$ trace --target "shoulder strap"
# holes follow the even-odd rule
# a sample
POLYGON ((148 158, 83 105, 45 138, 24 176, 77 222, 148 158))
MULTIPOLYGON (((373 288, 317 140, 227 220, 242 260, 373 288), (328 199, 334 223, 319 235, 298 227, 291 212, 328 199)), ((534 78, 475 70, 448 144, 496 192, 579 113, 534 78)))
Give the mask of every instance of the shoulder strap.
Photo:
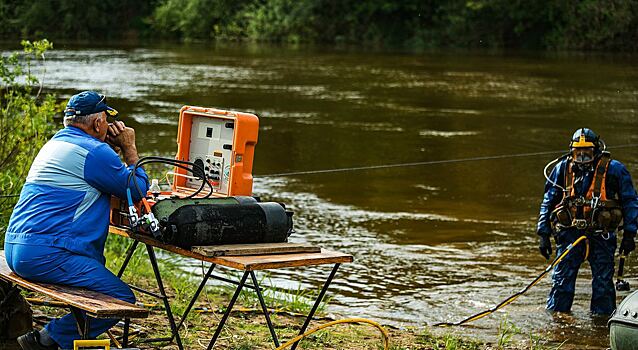
POLYGON ((573 196, 575 195, 573 183, 574 179, 573 169, 572 168, 573 162, 572 162, 568 160, 565 166, 565 181, 564 185, 566 190, 565 193, 569 193, 569 196, 573 196))
POLYGON ((605 177, 607 170, 609 164, 611 160, 610 153, 604 152, 601 157, 596 168, 594 179, 592 185, 592 193, 593 197, 599 198, 601 195, 601 190, 604 184, 605 177))

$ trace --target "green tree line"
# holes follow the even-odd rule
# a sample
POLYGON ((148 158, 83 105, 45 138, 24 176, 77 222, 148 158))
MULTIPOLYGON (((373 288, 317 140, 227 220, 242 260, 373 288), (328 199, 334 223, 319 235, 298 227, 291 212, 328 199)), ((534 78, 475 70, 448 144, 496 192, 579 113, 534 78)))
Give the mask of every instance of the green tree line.
POLYGON ((450 0, 446 1, 422 0, 142 0, 34 0, 28 1, 0 0, 0 35, 4 38, 43 36, 55 39, 85 40, 106 39, 120 40, 133 38, 186 40, 191 41, 238 40, 337 44, 341 43, 404 48, 458 47, 466 48, 493 47, 533 49, 557 49, 638 51, 638 0, 450 0))

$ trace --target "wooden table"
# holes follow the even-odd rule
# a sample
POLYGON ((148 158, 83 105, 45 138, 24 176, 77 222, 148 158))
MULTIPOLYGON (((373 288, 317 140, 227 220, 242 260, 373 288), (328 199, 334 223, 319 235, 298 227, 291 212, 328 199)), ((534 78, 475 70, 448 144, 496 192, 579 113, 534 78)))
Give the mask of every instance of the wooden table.
MULTIPOLYGON (((264 270, 306 266, 330 264, 334 265, 299 333, 303 334, 306 330, 325 294, 341 263, 348 263, 353 261, 352 255, 322 249, 319 253, 311 253, 274 254, 241 256, 218 256, 212 257, 203 255, 190 250, 163 243, 149 236, 135 233, 128 229, 114 226, 110 226, 109 233, 118 235, 132 239, 133 242, 127 251, 124 262, 117 276, 121 277, 137 246, 140 242, 146 245, 150 261, 154 271, 160 294, 153 293, 134 286, 131 288, 163 300, 170 325, 172 334, 172 338, 163 338, 151 339, 146 341, 170 341, 174 339, 180 350, 184 348, 178 331, 210 277, 238 285, 209 344, 208 349, 212 349, 241 291, 244 287, 254 290, 257 295, 275 346, 278 347, 280 344, 270 318, 255 272, 259 270, 264 270), (180 323, 176 324, 170 308, 170 304, 163 286, 159 269, 154 251, 155 247, 184 256, 211 263, 209 268, 181 318, 180 323), (239 282, 212 275, 213 269, 218 265, 240 270, 244 272, 239 282), (252 285, 246 283, 248 276, 252 277, 252 285)), ((296 349, 296 343, 291 349, 296 349)))

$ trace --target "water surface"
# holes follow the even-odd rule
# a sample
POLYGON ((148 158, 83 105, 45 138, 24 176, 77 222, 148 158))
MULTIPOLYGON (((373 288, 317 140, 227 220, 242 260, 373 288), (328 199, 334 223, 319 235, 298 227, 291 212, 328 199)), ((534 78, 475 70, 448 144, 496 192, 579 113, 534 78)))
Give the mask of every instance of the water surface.
MULTIPOLYGON (((524 286, 544 268, 545 262, 538 252, 535 223, 543 188, 542 167, 567 147, 572 132, 583 125, 596 130, 610 146, 638 143, 638 67, 633 56, 506 54, 443 52, 421 54, 344 51, 321 48, 291 48, 260 46, 164 46, 95 48, 58 45, 48 58, 45 84, 66 98, 78 90, 93 89, 104 92, 137 131, 138 148, 141 153, 171 156, 175 154, 178 110, 183 104, 253 112, 260 116, 260 131, 254 166, 255 181, 254 192, 266 200, 282 201, 294 210, 297 233, 290 241, 308 242, 355 255, 355 263, 343 265, 329 292, 334 295, 332 311, 345 315, 368 317, 399 326, 415 326, 447 320, 456 320, 493 305, 524 286), (511 155, 555 150, 552 154, 354 171, 273 177, 266 175, 301 171, 511 155)), ((608 346, 606 325, 589 317, 590 275, 588 264, 582 265, 572 316, 554 320, 544 310, 549 277, 505 310, 462 330, 484 339, 495 340, 499 321, 506 316, 526 333, 534 332, 576 348, 608 346)), ((273 281, 288 288, 318 287, 329 273, 328 266, 275 272, 273 281)), ((636 148, 621 148, 612 151, 634 174, 638 169, 636 148)), ((638 284, 634 276, 636 260, 631 256, 626 274, 633 286, 638 284)))

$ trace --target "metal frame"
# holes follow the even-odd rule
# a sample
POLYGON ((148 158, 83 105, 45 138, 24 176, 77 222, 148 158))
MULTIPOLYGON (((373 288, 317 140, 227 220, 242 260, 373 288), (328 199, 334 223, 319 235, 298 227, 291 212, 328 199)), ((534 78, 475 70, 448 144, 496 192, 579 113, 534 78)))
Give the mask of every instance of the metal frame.
MULTIPOLYGON (((184 350, 179 333, 180 329, 205 286, 210 278, 238 285, 225 311, 207 348, 209 350, 213 348, 243 288, 253 289, 257 295, 275 347, 279 347, 280 343, 270 317, 255 271, 245 270, 239 282, 234 281, 220 276, 212 275, 216 265, 211 264, 181 318, 179 324, 175 323, 170 304, 163 285, 153 246, 146 244, 148 254, 156 279, 161 294, 154 293, 135 286, 129 285, 132 289, 163 300, 172 335, 170 338, 154 338, 142 340, 145 342, 155 342, 175 340, 179 350, 184 350), (245 283, 250 274, 252 285, 245 283)), ((303 334, 309 325, 324 297, 341 264, 336 263, 318 295, 312 308, 298 334, 303 334)), ((117 275, 121 277, 137 247, 140 242, 135 239, 127 251, 125 259, 117 275)), ((128 346, 128 331, 131 319, 126 318, 122 346, 128 346)), ((295 350, 299 343, 298 340, 290 349, 295 350)))
MULTIPOLYGON (((233 296, 230 301, 222 318, 206 350, 211 350, 214 346, 225 324, 240 293, 244 286, 249 287, 245 283, 248 275, 250 275, 253 283, 254 289, 259 299, 262 309, 265 318, 274 344, 276 348, 280 346, 279 340, 270 318, 268 310, 261 292, 262 288, 260 288, 254 271, 244 271, 244 273, 233 296)), ((305 332, 315 313, 322 301, 341 263, 336 263, 333 268, 328 278, 324 284, 310 312, 307 316, 303 325, 299 332, 299 336, 305 332)), ((193 304, 198 295, 196 293, 190 303, 193 304)), ((299 343, 297 340, 291 349, 295 349, 299 343)))
MULTIPOLYGON (((177 329, 181 328, 182 324, 183 324, 202 291, 210 278, 215 279, 232 284, 239 285, 240 282, 234 281, 230 279, 215 275, 212 274, 214 269, 216 265, 212 263, 208 270, 203 277, 201 282, 198 288, 189 303, 181 318, 180 322, 177 327, 177 329)), ((263 289, 256 284, 251 285, 244 283, 243 287, 255 290, 261 291, 263 289)))
POLYGON ((182 316, 179 325, 177 326, 178 330, 182 325, 201 292, 206 284, 212 273, 216 265, 212 263, 207 272, 203 278, 197 290, 188 305, 182 316))
MULTIPOLYGON (((137 291, 154 297, 163 301, 165 310, 169 323, 171 331, 171 337, 153 338, 144 339, 142 342, 172 342, 174 338, 179 350, 184 350, 178 329, 179 329, 175 322, 168 297, 166 294, 153 246, 145 243, 149 258, 156 280, 157 285, 160 293, 159 294, 145 290, 136 286, 128 285, 133 289, 137 291)), ((123 263, 117 275, 120 279, 121 278, 140 241, 134 240, 130 247, 128 249, 123 263)), ((124 332, 122 344, 124 346, 128 346, 128 330, 130 323, 130 319, 125 319, 124 332)))
MULTIPOLYGON (((276 348, 280 346, 276 333, 274 329, 270 318, 269 313, 260 289, 258 288, 255 290, 261 305, 270 333, 276 348)), ((258 286, 258 282, 254 271, 249 271, 253 282, 253 285, 258 286)))
MULTIPOLYGON (((315 302, 311 311, 307 317, 298 335, 302 335, 306 330, 322 300, 327 290, 338 270, 340 266, 340 263, 336 263, 333 268, 331 272, 315 302)), ((298 340, 290 349, 293 350, 298 346, 299 342, 298 340)))
POLYGON ((81 309, 71 306, 71 312, 75 319, 79 334, 83 340, 88 339, 89 335, 90 325, 90 319, 81 309))

